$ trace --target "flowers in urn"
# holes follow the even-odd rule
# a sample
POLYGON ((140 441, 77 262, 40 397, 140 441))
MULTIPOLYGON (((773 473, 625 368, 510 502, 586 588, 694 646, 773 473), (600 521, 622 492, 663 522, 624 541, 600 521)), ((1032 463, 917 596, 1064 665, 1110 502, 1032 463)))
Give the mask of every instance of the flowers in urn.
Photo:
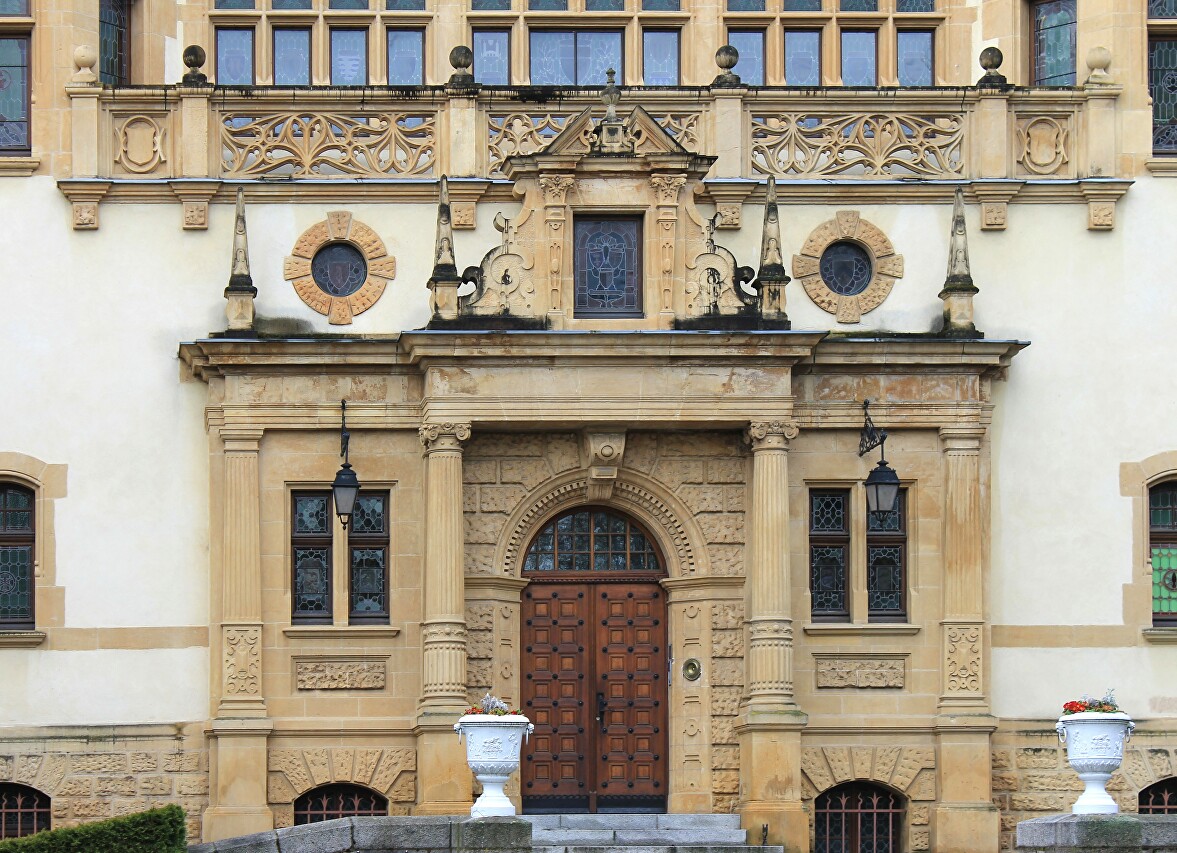
POLYGON ((516 813, 514 806, 504 792, 504 786, 511 774, 519 770, 521 745, 534 730, 534 726, 519 709, 512 710, 504 700, 487 693, 477 706, 470 707, 454 726, 459 738, 465 737, 468 764, 483 787, 483 792, 471 809, 472 817, 511 816, 516 813))
POLYGON ((1110 713, 1117 713, 1121 711, 1114 698, 1114 691, 1109 688, 1102 698, 1094 699, 1085 694, 1078 700, 1069 701, 1063 704, 1063 716, 1079 713, 1089 712, 1110 713))
POLYGON ((1120 810, 1106 790, 1106 784, 1123 760, 1125 742, 1130 739, 1135 724, 1128 715, 1119 708, 1112 691, 1108 690, 1103 697, 1094 699, 1085 695, 1079 699, 1066 702, 1056 727, 1060 742, 1066 745, 1068 762, 1085 784, 1085 790, 1073 806, 1071 811, 1076 814, 1115 814, 1120 810))
POLYGON ((465 711, 465 715, 490 715, 494 716, 523 715, 521 708, 512 710, 508 704, 500 698, 487 693, 480 701, 478 705, 470 707, 465 711))

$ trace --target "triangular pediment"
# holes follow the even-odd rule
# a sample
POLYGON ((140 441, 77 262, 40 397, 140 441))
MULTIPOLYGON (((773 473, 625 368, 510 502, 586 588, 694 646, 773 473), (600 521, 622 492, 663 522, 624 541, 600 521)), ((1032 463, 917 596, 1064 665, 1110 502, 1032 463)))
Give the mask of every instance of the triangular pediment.
MULTIPOLYGON (((623 123, 626 135, 633 140, 636 155, 691 155, 641 106, 635 106, 623 123)), ((567 122, 561 132, 554 137, 551 142, 537 153, 538 157, 574 155, 581 156, 591 155, 596 125, 592 109, 586 109, 567 122)))

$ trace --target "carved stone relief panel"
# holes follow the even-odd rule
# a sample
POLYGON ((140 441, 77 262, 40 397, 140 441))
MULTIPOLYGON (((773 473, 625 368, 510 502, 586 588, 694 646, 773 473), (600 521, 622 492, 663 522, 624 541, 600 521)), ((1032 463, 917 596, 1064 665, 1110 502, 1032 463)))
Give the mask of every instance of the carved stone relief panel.
POLYGON ((329 658, 307 657, 294 659, 295 686, 299 690, 334 690, 353 689, 368 690, 383 689, 386 685, 386 657, 329 658))
POLYGON ((1070 116, 1038 116, 1017 119, 1017 141, 1018 147, 1017 162, 1023 175, 1040 176, 1069 174, 1071 136, 1070 116))
POLYGON ((798 255, 793 256, 793 276, 800 282, 811 299, 822 309, 836 316, 837 322, 852 324, 860 322, 861 316, 879 306, 889 294, 895 283, 904 273, 904 257, 896 254, 893 246, 883 231, 860 217, 858 211, 838 211, 835 218, 821 224, 811 232, 798 255))
POLYGON ((136 175, 164 172, 169 161, 167 148, 169 143, 167 123, 169 118, 166 114, 137 114, 112 117, 114 125, 114 162, 120 171, 136 175))
POLYGON ((873 655, 869 657, 815 654, 816 688, 902 688, 905 684, 905 665, 906 655, 873 655))
POLYGON ((261 629, 257 626, 224 626, 222 638, 223 654, 223 691, 226 696, 235 697, 254 697, 260 694, 260 662, 261 658, 260 639, 261 629))
POLYGON ((284 278, 292 283, 297 294, 310 308, 328 317, 328 322, 334 325, 350 324, 354 316, 370 308, 381 296, 386 286, 396 275, 396 260, 388 254, 381 238, 368 226, 353 219, 348 211, 336 211, 328 214, 328 218, 308 228, 296 241, 292 255, 287 257, 284 266, 284 278))

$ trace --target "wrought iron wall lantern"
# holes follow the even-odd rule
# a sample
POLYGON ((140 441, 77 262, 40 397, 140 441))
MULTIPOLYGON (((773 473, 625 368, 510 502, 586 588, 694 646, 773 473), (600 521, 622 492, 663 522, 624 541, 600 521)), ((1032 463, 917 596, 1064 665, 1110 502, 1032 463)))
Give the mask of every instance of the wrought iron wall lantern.
POLYGON ((888 436, 886 431, 875 426, 869 414, 869 400, 863 400, 864 422, 860 436, 859 458, 875 447, 880 447, 880 459, 876 467, 872 469, 865 482, 868 512, 875 513, 884 513, 893 511, 896 507, 900 485, 900 481, 897 474, 885 461, 885 442, 888 436))
POLYGON ((345 530, 350 522, 361 485, 348 460, 350 435, 346 425, 346 401, 341 399, 341 448, 340 455, 344 461, 332 484, 333 497, 336 512, 345 530))

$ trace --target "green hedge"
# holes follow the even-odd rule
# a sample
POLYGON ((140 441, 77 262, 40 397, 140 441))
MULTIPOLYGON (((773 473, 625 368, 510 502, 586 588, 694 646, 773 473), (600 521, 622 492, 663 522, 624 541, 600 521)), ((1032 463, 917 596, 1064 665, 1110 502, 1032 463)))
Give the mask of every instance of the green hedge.
POLYGON ((38 833, 32 836, 0 842, 0 853, 186 853, 186 833, 185 812, 177 805, 172 804, 165 807, 81 826, 38 833))

